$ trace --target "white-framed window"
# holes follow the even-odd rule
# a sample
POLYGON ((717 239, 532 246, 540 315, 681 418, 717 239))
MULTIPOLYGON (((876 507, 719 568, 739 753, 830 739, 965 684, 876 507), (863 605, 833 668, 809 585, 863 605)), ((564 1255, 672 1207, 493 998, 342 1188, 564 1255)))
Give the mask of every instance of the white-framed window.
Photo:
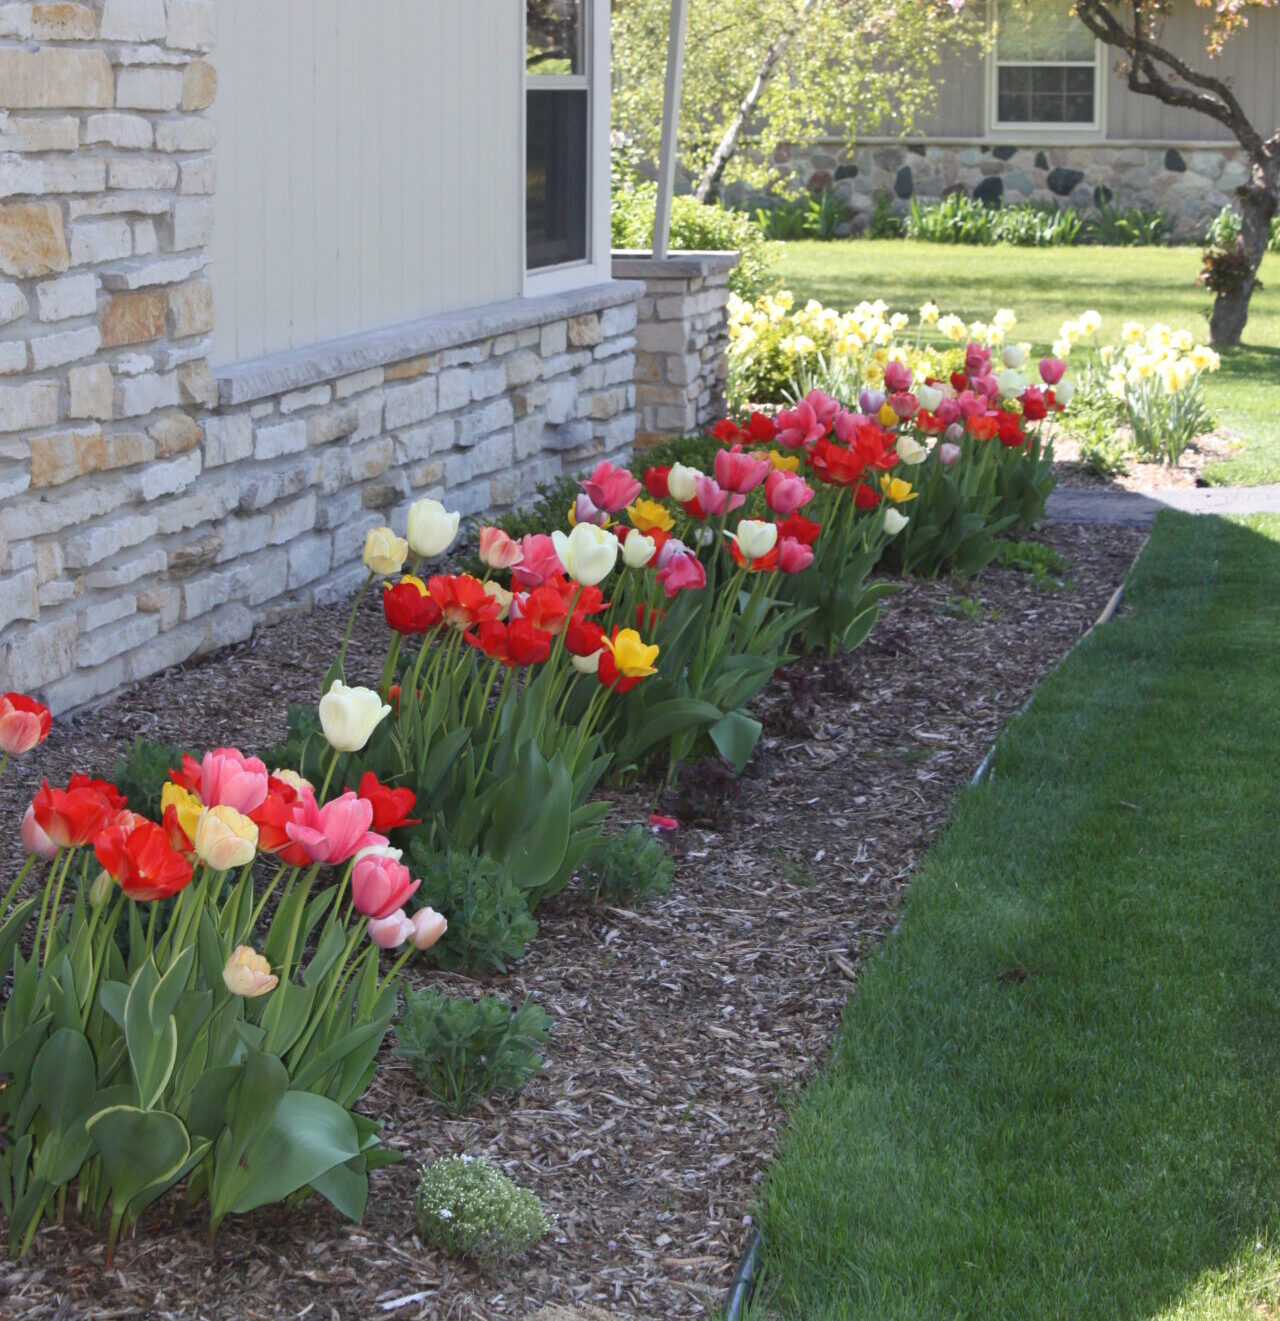
POLYGON ((1101 130, 1103 122, 1103 68, 1100 44, 1071 11, 1070 0, 1002 0, 997 4, 993 0, 994 40, 991 56, 989 126, 994 129, 1034 129, 1038 131, 1085 132, 1101 130))
POLYGON ((590 0, 526 0, 525 86, 525 266, 531 273, 591 260, 592 20, 590 0))

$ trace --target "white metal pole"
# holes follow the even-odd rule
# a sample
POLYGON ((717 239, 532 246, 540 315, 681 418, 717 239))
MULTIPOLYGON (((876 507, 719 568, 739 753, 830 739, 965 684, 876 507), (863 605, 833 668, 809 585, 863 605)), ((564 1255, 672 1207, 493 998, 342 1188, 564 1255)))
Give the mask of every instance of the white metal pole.
POLYGON ((679 114, 687 23, 688 0, 672 0, 670 20, 662 131, 660 144, 658 186, 653 242, 653 257, 662 258, 668 254, 672 198, 675 181, 679 114))

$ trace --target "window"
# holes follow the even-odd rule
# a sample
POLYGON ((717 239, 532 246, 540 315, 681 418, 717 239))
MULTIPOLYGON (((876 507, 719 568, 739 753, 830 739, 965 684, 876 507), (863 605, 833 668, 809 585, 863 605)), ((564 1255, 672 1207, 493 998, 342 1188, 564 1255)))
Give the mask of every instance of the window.
POLYGON ((998 126, 1053 126, 1065 128, 1097 128, 1101 123, 1098 104, 1099 78, 1097 44, 1095 39, 1071 12, 1068 0, 1003 0, 996 19, 994 124, 998 126))
POLYGON ((532 270, 585 261, 588 257, 590 106, 587 0, 526 0, 526 267, 532 270))

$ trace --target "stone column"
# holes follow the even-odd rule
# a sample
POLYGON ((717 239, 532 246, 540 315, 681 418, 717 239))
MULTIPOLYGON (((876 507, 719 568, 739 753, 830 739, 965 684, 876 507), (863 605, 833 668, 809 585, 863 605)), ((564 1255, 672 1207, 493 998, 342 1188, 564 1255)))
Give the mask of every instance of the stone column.
POLYGON ((728 337, 727 308, 729 275, 739 262, 737 252, 677 252, 659 260, 644 252, 614 252, 613 271, 614 278, 644 280, 646 293, 640 298, 636 339, 636 405, 639 415, 636 448, 654 444, 668 436, 697 432, 724 415, 728 337))

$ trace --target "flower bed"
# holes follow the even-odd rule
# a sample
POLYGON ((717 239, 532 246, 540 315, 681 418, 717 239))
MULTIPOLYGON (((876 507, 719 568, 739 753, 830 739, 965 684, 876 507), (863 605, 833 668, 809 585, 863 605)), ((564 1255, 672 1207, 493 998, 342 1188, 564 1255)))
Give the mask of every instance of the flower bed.
MULTIPOLYGON (((1059 529, 1052 542, 1071 561, 1072 592, 1043 592, 1028 575, 988 568, 974 587, 975 610, 957 609, 955 584, 908 583, 852 663, 803 662, 751 705, 765 732, 746 779, 710 785, 705 774, 682 781, 660 805, 681 819, 673 891, 644 912, 592 907, 567 894, 538 910, 543 932, 514 973, 485 982, 515 1001, 533 991, 555 1021, 547 1069, 516 1102, 499 1101, 456 1121, 427 1108, 407 1065, 384 1060, 360 1109, 384 1123, 385 1140, 412 1159, 378 1174, 362 1231, 318 1203, 227 1221, 210 1256, 200 1219, 171 1199, 149 1211, 137 1240, 120 1249, 117 1274, 102 1274, 99 1235, 73 1220, 37 1235, 30 1262, 7 1271, 8 1303, 18 1315, 53 1315, 57 1294, 81 1310, 192 1308, 214 1268, 225 1308, 293 1316, 309 1303, 357 1312, 422 1292, 400 1315, 433 1315, 451 1306, 484 1315, 520 1315, 548 1297, 568 1300, 589 1279, 597 1302, 647 1314, 693 1315, 731 1270, 761 1155, 771 1148, 784 1088, 823 1052, 849 986, 845 973, 891 924, 896 893, 988 741, 1046 667, 1091 620, 1118 581, 1139 539, 1133 532, 1059 529), (416 1162, 464 1151, 487 1152, 559 1216, 557 1234, 519 1265, 485 1273, 451 1266, 412 1240, 416 1162)), ((74 766, 106 767, 138 734, 216 746, 233 726, 244 743, 263 747, 280 733, 282 707, 317 690, 333 650, 283 627, 215 662, 153 681, 97 712, 62 722, 41 752, 50 779, 63 780, 74 766)), ((378 674, 381 611, 365 605, 346 658, 352 676, 378 674)), ((10 817, 33 790, 32 769, 20 762, 0 790, 0 810, 10 817)), ((647 819, 652 788, 612 794, 621 819, 647 819)), ((470 983, 409 965, 403 976, 456 991, 470 983)), ((331 610, 315 618, 316 631, 340 636, 346 616, 331 610)))

